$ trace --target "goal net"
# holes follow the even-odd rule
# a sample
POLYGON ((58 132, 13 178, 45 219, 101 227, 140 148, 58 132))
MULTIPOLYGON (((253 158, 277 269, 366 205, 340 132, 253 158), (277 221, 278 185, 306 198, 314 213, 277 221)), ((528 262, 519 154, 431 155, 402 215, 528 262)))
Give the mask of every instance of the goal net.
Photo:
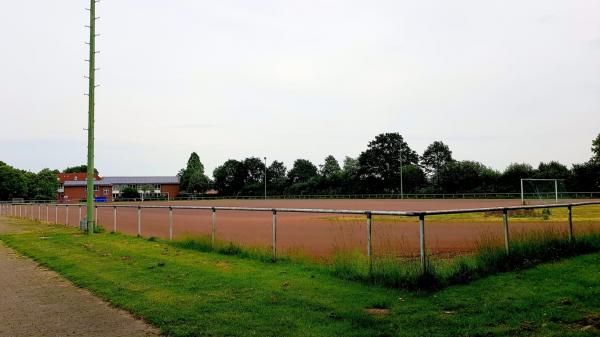
POLYGON ((563 179, 521 179, 521 202, 523 205, 530 204, 547 204, 558 203, 566 191, 563 179))

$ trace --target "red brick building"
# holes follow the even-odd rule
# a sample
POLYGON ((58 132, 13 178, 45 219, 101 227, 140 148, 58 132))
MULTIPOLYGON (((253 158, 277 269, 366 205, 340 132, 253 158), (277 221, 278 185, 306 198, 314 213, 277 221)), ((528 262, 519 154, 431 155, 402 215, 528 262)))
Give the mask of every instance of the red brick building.
MULTIPOLYGON (((94 185, 94 196, 97 201, 104 201, 108 202, 119 199, 123 190, 128 187, 136 189, 142 198, 154 198, 158 197, 170 199, 175 198, 179 193, 179 177, 175 176, 156 176, 134 177, 101 177, 97 176, 94 185)), ((59 191, 59 199, 62 201, 78 201, 86 199, 87 186, 85 173, 79 174, 59 174, 58 180, 62 182, 59 191)))

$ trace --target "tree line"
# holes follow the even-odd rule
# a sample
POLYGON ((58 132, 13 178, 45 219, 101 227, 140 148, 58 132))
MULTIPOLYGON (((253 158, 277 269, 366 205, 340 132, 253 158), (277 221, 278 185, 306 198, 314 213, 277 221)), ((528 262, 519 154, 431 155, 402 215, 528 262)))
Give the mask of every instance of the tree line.
MULTIPOLYGON (((568 167, 556 161, 541 163, 536 167, 525 163, 513 163, 501 172, 476 161, 454 159, 449 147, 441 141, 435 141, 420 155, 410 147, 399 133, 384 133, 376 136, 357 157, 345 157, 341 164, 331 154, 318 166, 306 159, 297 159, 289 170, 281 161, 273 161, 265 168, 265 164, 260 158, 250 157, 242 160, 230 159, 215 169, 210 180, 206 173, 197 153, 192 153, 186 167, 179 172, 182 195, 201 194, 210 189, 216 190, 220 195, 233 196, 255 196, 264 194, 265 174, 268 195, 386 194, 403 192, 408 193, 507 193, 519 191, 521 178, 542 178, 563 179, 562 189, 573 191, 600 191, 600 134, 592 143, 592 156, 589 161, 568 167)), ((548 190, 554 190, 553 184, 548 190)))
MULTIPOLYGON (((453 157, 451 149, 441 141, 435 141, 420 155, 410 147, 399 133, 382 133, 367 144, 367 148, 356 157, 345 157, 341 164, 334 156, 327 156, 321 164, 317 165, 306 159, 297 159, 289 170, 281 161, 272 161, 266 168, 267 195, 387 194, 401 192, 400 169, 402 165, 402 185, 404 193, 476 193, 481 192, 500 193, 519 192, 521 178, 551 178, 564 179, 562 188, 569 191, 600 192, 600 134, 592 143, 592 156, 588 161, 568 167, 556 161, 541 163, 536 167, 525 163, 513 163, 501 172, 488 167, 478 161, 457 160, 453 157)), ((179 171, 181 195, 201 195, 212 189, 225 196, 256 196, 264 194, 265 176, 265 163, 260 158, 250 157, 242 160, 230 159, 215 169, 210 179, 206 174, 204 167, 197 153, 192 153, 185 168, 179 171)), ((18 169, 0 161, 0 201, 15 198, 46 200, 55 199, 59 184, 56 176, 60 171, 46 168, 36 173, 18 169)), ((86 165, 65 168, 62 173, 86 172, 86 165)), ((133 196, 137 191, 133 188, 130 192, 133 196)))
POLYGON ((15 168, 1 161, 0 162, 0 200, 10 200, 14 198, 21 198, 29 200, 44 200, 55 199, 59 184, 56 175, 59 171, 46 168, 36 173, 15 168))

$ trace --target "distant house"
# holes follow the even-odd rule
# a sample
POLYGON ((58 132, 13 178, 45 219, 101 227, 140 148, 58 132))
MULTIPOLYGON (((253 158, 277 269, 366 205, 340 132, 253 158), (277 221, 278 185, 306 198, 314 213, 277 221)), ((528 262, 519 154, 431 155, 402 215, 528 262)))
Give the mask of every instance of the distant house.
MULTIPOLYGON (((97 201, 112 201, 120 198, 123 190, 128 187, 136 189, 139 194, 145 198, 161 197, 169 199, 176 197, 179 193, 179 177, 175 176, 152 176, 130 177, 118 176, 120 177, 102 177, 96 176, 94 183, 94 196, 97 201)), ((80 174, 59 174, 58 178, 60 183, 59 194, 59 199, 63 201, 77 201, 86 199, 87 186, 86 177, 86 173, 80 174)))

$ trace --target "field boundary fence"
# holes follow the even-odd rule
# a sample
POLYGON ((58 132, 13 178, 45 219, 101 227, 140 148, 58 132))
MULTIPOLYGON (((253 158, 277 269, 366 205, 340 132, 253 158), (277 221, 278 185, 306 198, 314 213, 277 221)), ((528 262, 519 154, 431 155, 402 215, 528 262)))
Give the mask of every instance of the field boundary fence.
MULTIPOLYGON (((507 254, 510 254, 511 244, 509 233, 509 211, 557 208, 566 208, 568 213, 567 230, 569 242, 574 241, 573 222, 573 209, 581 206, 600 205, 600 201, 554 204, 477 208, 422 211, 351 210, 339 209, 291 208, 268 208, 246 207, 174 205, 169 206, 155 205, 124 205, 118 204, 104 205, 100 204, 95 206, 95 217, 97 222, 99 208, 113 209, 113 218, 112 231, 117 232, 118 209, 137 209, 137 235, 141 237, 143 233, 142 213, 144 209, 163 209, 168 211, 168 232, 169 240, 173 240, 173 213, 177 210, 195 210, 207 212, 211 212, 211 243, 214 247, 216 238, 217 212, 264 212, 272 214, 271 228, 272 232, 271 245, 273 262, 277 260, 277 215, 283 213, 302 213, 352 215, 365 216, 366 254, 372 266, 373 255, 372 236, 372 219, 373 215, 382 216, 398 216, 418 218, 419 222, 419 253, 421 267, 425 270, 427 262, 426 229, 426 217, 438 215, 476 213, 489 212, 501 212, 504 238, 504 248, 507 254)), ((0 207, 0 215, 24 218, 50 223, 69 225, 69 209, 73 209, 79 213, 79 224, 82 224, 83 204, 17 203, 2 203, 0 207), (65 208, 65 223, 60 222, 58 216, 58 210, 61 206, 65 208), (54 207, 54 214, 50 214, 50 207, 54 207)))
MULTIPOLYGON (((178 196, 174 198, 155 197, 133 198, 120 198, 113 201, 118 203, 129 202, 176 201, 213 200, 259 200, 263 199, 272 200, 284 200, 288 199, 292 200, 311 199, 355 199, 359 200, 372 199, 521 199, 522 195, 525 200, 554 200, 557 194, 553 191, 551 192, 521 193, 506 192, 508 193, 494 192, 470 193, 442 193, 392 194, 309 194, 287 195, 258 195, 246 196, 242 195, 230 196, 210 196, 202 195, 178 196)), ((558 192, 558 199, 600 199, 600 192, 558 192)), ((80 200, 61 201, 53 200, 25 200, 17 203, 53 203, 69 204, 80 202, 80 200)), ((13 203, 12 201, 0 201, 0 203, 13 203)))

